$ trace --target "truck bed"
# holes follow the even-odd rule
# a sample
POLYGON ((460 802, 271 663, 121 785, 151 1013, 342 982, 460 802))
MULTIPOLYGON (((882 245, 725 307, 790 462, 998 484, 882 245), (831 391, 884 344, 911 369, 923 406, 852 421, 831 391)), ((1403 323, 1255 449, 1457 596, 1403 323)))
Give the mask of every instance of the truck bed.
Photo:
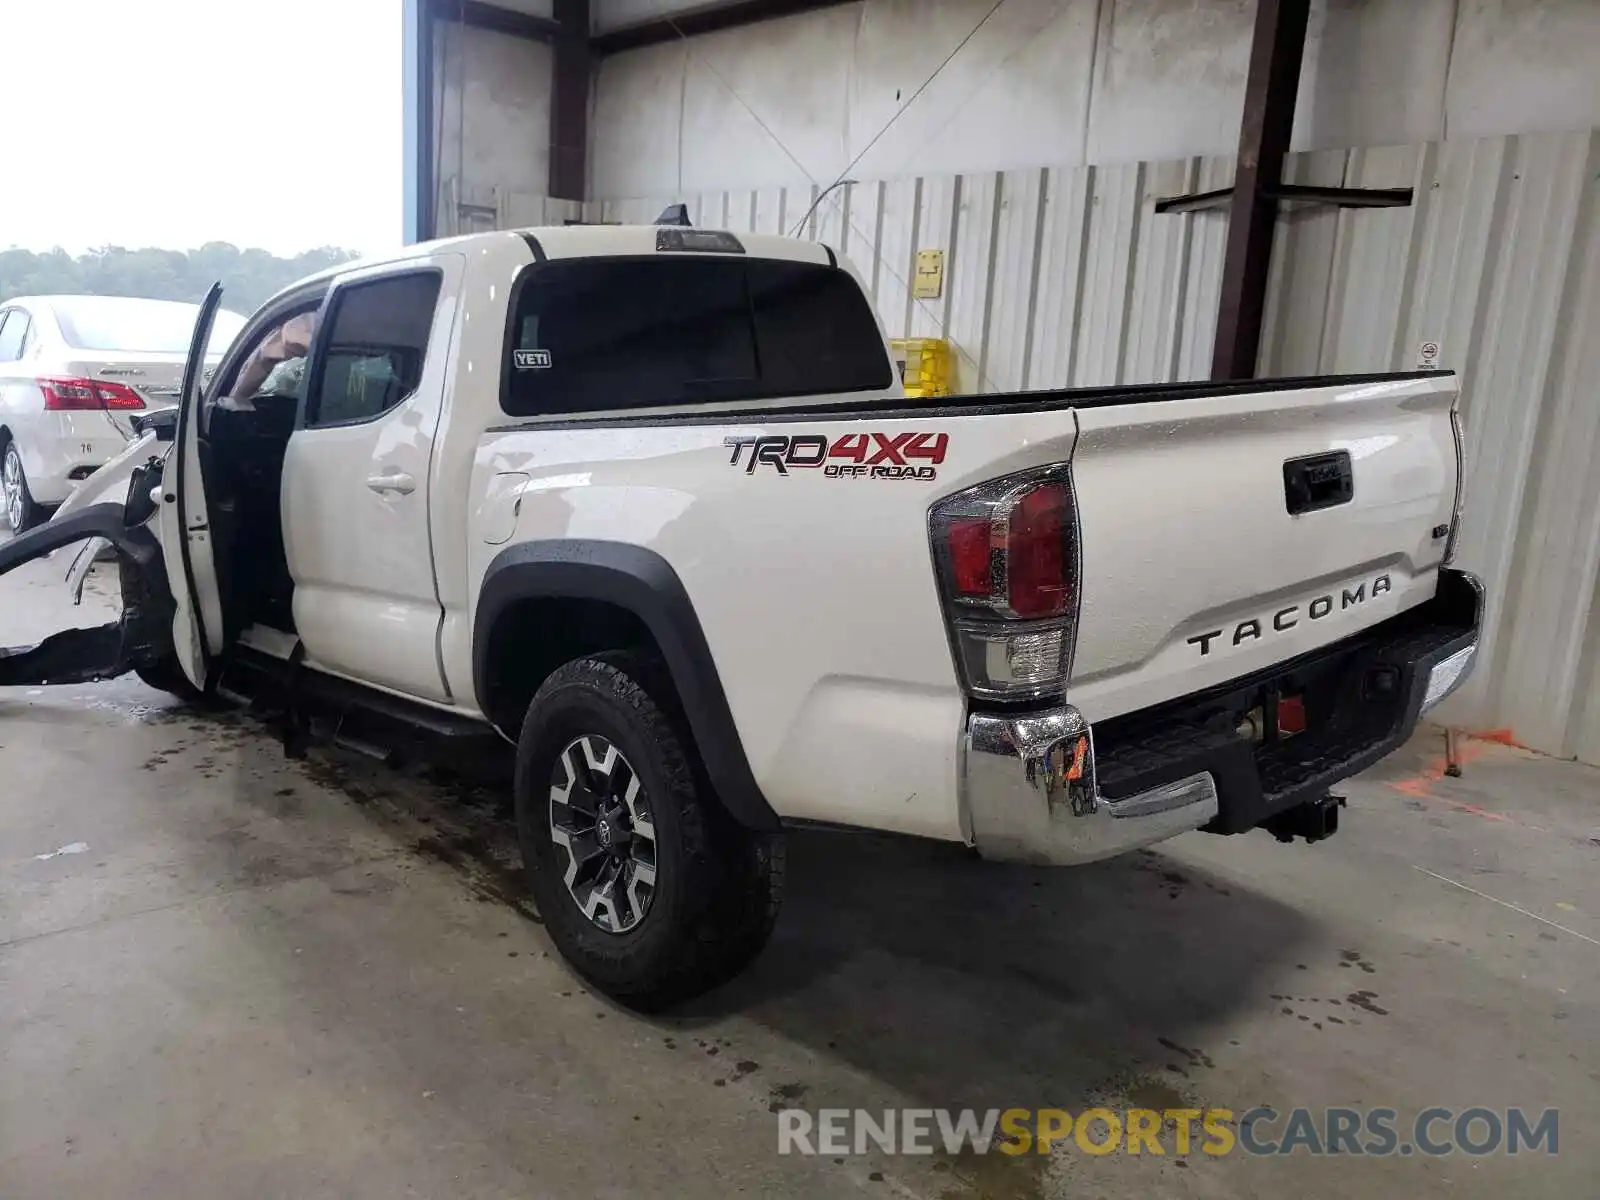
POLYGON ((915 415, 935 418, 1008 414, 1144 404, 1274 392, 1352 386, 1431 378, 1454 378, 1453 370, 1420 371, 1285 377, 1249 380, 1183 382, 1033 390, 999 393, 963 393, 930 400, 904 397, 893 399, 871 396, 819 400, 815 397, 690 408, 637 410, 568 416, 530 417, 495 424, 486 432, 497 433, 529 428, 613 427, 645 424, 698 425, 753 419, 779 421, 821 416, 844 420, 915 415))
POLYGON ((929 508, 944 497, 1016 472, 1070 462, 1081 558, 1075 658, 1064 699, 1096 723, 1218 687, 1360 633, 1431 599, 1446 549, 1459 477, 1450 372, 1409 373, 1063 390, 916 401, 874 394, 532 418, 493 425, 479 441, 470 494, 490 498, 479 513, 472 572, 480 578, 500 545, 567 538, 645 546, 672 567, 697 613, 754 775, 779 815, 960 838, 956 733, 970 704, 957 678, 930 549, 929 508), (1328 460, 1351 491, 1297 512, 1287 472, 1328 460), (848 460, 864 444, 875 455, 848 460))

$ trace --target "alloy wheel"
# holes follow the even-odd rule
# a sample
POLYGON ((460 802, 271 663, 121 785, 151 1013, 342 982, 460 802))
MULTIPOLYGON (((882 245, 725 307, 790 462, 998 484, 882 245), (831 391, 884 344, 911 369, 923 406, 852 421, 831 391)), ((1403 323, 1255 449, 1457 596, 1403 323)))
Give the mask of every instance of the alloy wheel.
POLYGON ((0 493, 3 497, 5 514, 8 526, 14 532, 20 532, 23 523, 24 509, 23 480, 20 459, 13 447, 8 444, 0 468, 0 493))
POLYGON ((625 933, 635 928, 647 913, 656 887, 657 845, 648 799, 638 775, 617 746, 598 734, 576 737, 560 752, 551 775, 549 818, 551 839, 568 857, 563 879, 575 903, 598 928, 613 933, 625 933))

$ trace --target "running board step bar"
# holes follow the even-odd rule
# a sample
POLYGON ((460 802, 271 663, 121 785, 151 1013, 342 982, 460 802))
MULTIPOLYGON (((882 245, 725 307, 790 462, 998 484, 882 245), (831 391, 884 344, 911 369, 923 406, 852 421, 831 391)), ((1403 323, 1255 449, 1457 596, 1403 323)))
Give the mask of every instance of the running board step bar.
POLYGON ((488 754, 506 755, 510 749, 502 737, 487 723, 463 717, 304 668, 299 649, 287 660, 238 644, 230 653, 215 690, 221 698, 279 717, 287 754, 301 758, 310 739, 324 740, 387 763, 413 755, 443 762, 480 761, 488 754))

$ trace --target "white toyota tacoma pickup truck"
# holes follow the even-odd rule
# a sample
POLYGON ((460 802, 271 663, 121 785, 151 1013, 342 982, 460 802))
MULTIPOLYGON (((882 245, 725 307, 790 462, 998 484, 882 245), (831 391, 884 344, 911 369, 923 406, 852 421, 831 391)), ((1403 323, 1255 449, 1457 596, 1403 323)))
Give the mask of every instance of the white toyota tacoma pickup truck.
MULTIPOLYGON (((1455 379, 1440 372, 905 399, 876 317, 850 265, 817 242, 662 226, 548 228, 444 240, 304 280, 255 313, 204 387, 199 352, 191 356, 181 405, 82 486, 48 525, 0 547, 0 570, 89 538, 115 546, 126 605, 119 622, 0 652, 0 684, 83 681, 131 670, 167 691, 247 696, 284 714, 291 733, 321 709, 445 738, 494 730, 516 746, 515 807, 530 884, 555 945, 595 985, 637 1006, 661 1005, 723 981, 760 951, 778 910, 786 823, 851 826, 965 843, 989 858, 1081 864, 1198 829, 1320 838, 1336 828, 1332 785, 1395 749, 1471 666, 1483 602, 1478 581, 1449 565, 1462 498, 1455 379)), ((203 349, 221 292, 213 288, 194 339, 203 349)))

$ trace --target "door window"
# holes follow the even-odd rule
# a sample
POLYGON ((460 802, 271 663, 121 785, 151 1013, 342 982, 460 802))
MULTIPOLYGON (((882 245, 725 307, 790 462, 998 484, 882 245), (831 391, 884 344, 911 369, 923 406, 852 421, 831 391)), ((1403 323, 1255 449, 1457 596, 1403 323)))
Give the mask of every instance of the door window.
POLYGON ((255 339, 246 356, 222 383, 220 393, 236 401, 297 400, 306 359, 315 334, 318 312, 314 308, 297 312, 269 327, 255 339))
POLYGON ((16 309, 0 311, 0 362, 14 362, 20 360, 23 347, 30 325, 30 317, 26 312, 16 309))
POLYGON ((419 386, 442 279, 436 270, 380 278, 341 287, 334 295, 326 337, 316 356, 306 404, 306 425, 313 428, 370 421, 406 400, 419 386))

